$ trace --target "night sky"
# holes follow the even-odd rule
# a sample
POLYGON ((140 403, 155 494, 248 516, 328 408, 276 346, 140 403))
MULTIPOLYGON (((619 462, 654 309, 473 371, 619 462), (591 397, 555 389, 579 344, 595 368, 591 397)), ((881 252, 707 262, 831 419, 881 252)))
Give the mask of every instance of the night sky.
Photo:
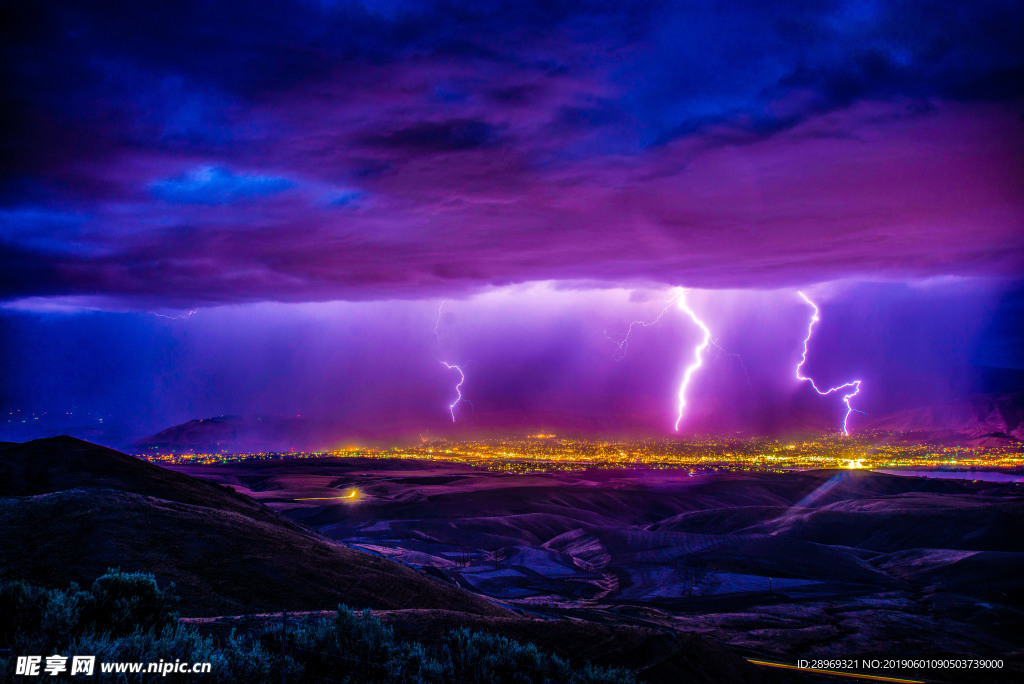
POLYGON ((804 369, 827 386, 862 380, 850 426, 902 409, 982 392, 1019 389, 1024 369, 1024 4, 1017 2, 857 2, 529 3, 472 2, 118 3, 6 3, 2 11, 0 118, 0 439, 10 438, 57 427, 120 444, 180 422, 217 415, 296 417, 332 425, 323 447, 365 434, 400 437, 541 429, 673 435, 678 387, 702 332, 671 300, 679 287, 714 339, 689 386, 681 433, 839 429, 845 409, 839 396, 820 397, 794 377, 811 312, 796 291, 806 292, 821 308, 804 369), (448 413, 460 375, 440 362, 460 364, 465 402, 448 413))

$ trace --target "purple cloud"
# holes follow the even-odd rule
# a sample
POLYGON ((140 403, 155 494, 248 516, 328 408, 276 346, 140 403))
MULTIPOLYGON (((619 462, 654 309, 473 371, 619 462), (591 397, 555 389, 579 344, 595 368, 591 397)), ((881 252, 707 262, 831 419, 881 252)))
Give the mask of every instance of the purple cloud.
POLYGON ((444 10, 400 6, 386 12, 360 5, 233 9, 189 2, 168 13, 18 10, 5 51, 13 65, 0 204, 12 217, 53 210, 90 218, 71 232, 26 220, 0 237, 0 262, 20 274, 0 280, 0 300, 28 296, 99 296, 143 306, 247 301, 412 298, 472 292, 493 285, 543 280, 677 284, 713 288, 765 288, 847 278, 914 278, 948 274, 1018 277, 1024 264, 1021 94, 1018 4, 996 2, 982 6, 726 8, 711 14, 651 5, 626 9, 519 3, 495 14, 457 3, 444 10))
MULTIPOLYGON (((821 116, 764 139, 727 127, 628 157, 616 155, 564 162, 550 157, 561 141, 524 116, 496 146, 464 148, 435 140, 437 163, 407 146, 365 147, 350 155, 336 153, 336 136, 360 138, 360 123, 325 121, 250 161, 258 168, 295 168, 297 181, 214 168, 201 173, 159 171, 179 162, 164 153, 106 164, 90 172, 110 189, 110 198, 90 203, 91 221, 76 229, 75 244, 92 244, 94 252, 37 252, 28 222, 18 232, 22 260, 46 262, 33 284, 34 294, 99 295, 185 305, 242 300, 296 301, 445 295, 534 279, 642 282, 711 288, 772 287, 863 276, 897 278, 954 274, 1017 275, 1024 261, 1024 238, 1019 228, 1024 209, 1019 164, 1024 125, 1012 111, 999 105, 938 105, 924 114, 879 102, 821 116), (369 159, 386 166, 383 172, 360 178, 360 191, 348 185, 369 159), (138 181, 140 172, 163 180, 155 203, 138 181)), ((24 284, 5 293, 7 297, 25 295, 24 284)), ((360 120, 371 110, 345 114, 360 120)))

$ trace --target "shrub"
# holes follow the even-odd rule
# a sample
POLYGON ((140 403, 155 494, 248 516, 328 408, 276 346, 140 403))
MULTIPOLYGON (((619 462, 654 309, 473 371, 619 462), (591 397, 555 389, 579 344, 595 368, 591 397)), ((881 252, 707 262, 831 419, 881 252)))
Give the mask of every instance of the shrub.
POLYGON ((180 598, 173 594, 174 584, 170 585, 166 591, 160 589, 153 575, 147 573, 123 572, 119 569, 110 569, 94 581, 91 590, 95 602, 86 618, 99 630, 108 631, 114 634, 127 634, 140 630, 144 631, 151 630, 159 631, 177 621, 179 615, 174 610, 180 598))
MULTIPOLYGON (((464 629, 452 630, 435 645, 395 640, 393 630, 365 611, 360 616, 341 605, 335 620, 317 620, 298 625, 290 633, 286 650, 292 649, 308 675, 350 682, 461 682, 601 684, 636 681, 634 675, 626 670, 595 667, 588 664, 581 669, 575 668, 566 660, 540 651, 532 643, 523 644, 498 635, 464 629)), ((280 649, 280 627, 263 634, 272 640, 269 650, 280 649)))
MULTIPOLYGON (((361 617, 342 605, 334 620, 320 619, 301 623, 288 631, 285 653, 290 654, 307 675, 349 682, 417 682, 444 681, 431 672, 440 669, 429 658, 420 644, 397 641, 391 629, 365 611, 361 617)), ((268 650, 275 652, 280 650, 281 629, 277 627, 263 633, 263 640, 268 650)))
MULTIPOLYGON (((366 611, 358 615, 342 605, 333 619, 315 619, 294 624, 284 633, 279 625, 250 634, 233 634, 220 646, 195 628, 178 622, 174 608, 178 600, 169 590, 161 590, 152 575, 110 569, 86 591, 73 584, 64 591, 39 588, 20 581, 0 583, 0 649, 0 672, 11 673, 16 655, 95 655, 98 662, 210 662, 212 675, 175 673, 172 680, 184 682, 235 681, 253 683, 281 681, 282 651, 289 681, 331 680, 344 682, 441 684, 452 682, 604 684, 635 681, 629 671, 590 666, 576 667, 562 658, 498 635, 461 629, 449 632, 434 644, 398 640, 392 629, 366 611)), ((107 675, 97 680, 131 683, 153 680, 150 673, 107 675)))
MULTIPOLYGON (((215 648, 211 639, 204 637, 191 627, 177 624, 163 627, 160 631, 150 630, 138 630, 130 634, 114 635, 108 632, 102 633, 92 632, 84 635, 66 647, 63 653, 95 655, 98 662, 173 662, 177 660, 184 662, 211 662, 211 673, 220 673, 227 670, 225 657, 215 648)), ((126 682, 152 681, 154 677, 152 673, 119 674, 113 681, 126 682)), ((210 682, 210 674, 187 674, 175 673, 173 680, 177 682, 210 682)))
POLYGON ((485 632, 476 632, 463 628, 448 633, 440 643, 438 658, 449 664, 453 679, 480 682, 511 683, 531 683, 602 684, 616 682, 632 682, 635 678, 628 670, 594 667, 589 665, 581 670, 574 669, 569 662, 555 655, 541 652, 533 643, 523 644, 499 635, 485 632))
POLYGON ((41 588, 19 581, 0 583, 0 644, 12 651, 37 653, 50 652, 55 645, 67 643, 80 632, 84 615, 92 610, 95 600, 91 593, 82 591, 74 583, 65 591, 41 588))

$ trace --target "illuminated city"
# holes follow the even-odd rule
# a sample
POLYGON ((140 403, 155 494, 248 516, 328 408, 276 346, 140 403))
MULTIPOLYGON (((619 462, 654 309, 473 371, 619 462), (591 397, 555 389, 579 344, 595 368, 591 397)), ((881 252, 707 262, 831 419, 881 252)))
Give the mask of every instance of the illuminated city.
POLYGON ((853 438, 833 435, 799 441, 712 438, 685 440, 654 439, 635 441, 600 441, 558 438, 554 435, 532 435, 520 438, 473 441, 432 441, 410 448, 371 449, 354 447, 331 451, 288 453, 200 453, 164 454, 148 452, 141 456, 153 462, 182 465, 210 464, 284 459, 359 458, 404 459, 457 462, 505 472, 550 472, 594 469, 647 468, 660 469, 781 471, 815 469, 875 469, 888 468, 965 470, 978 469, 1018 470, 1024 468, 1024 445, 993 447, 947 446, 886 443, 887 434, 853 438))

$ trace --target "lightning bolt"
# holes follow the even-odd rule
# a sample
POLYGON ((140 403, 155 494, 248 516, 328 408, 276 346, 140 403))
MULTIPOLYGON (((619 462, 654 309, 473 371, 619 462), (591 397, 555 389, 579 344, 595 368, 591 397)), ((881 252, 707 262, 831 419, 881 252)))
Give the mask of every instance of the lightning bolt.
POLYGON ((699 319, 696 314, 688 305, 685 298, 685 290, 680 289, 676 298, 679 306, 703 332, 703 337, 699 345, 694 348, 694 360, 685 370, 678 392, 678 414, 674 429, 678 431, 681 424, 686 406, 686 390, 694 373, 703 365, 702 353, 710 348, 712 339, 710 331, 704 322, 699 319))
POLYGON ((604 334, 607 339, 617 346, 618 358, 620 361, 625 355, 627 350, 630 337, 635 327, 649 327, 657 324, 671 308, 674 303, 679 299, 680 294, 678 293, 667 301, 665 306, 655 319, 648 321, 637 320, 630 323, 625 336, 621 341, 617 341, 613 338, 605 330, 604 334))
POLYGON ((809 342, 812 336, 814 326, 820 319, 818 306, 806 295, 802 291, 798 291, 799 296, 812 308, 813 312, 803 344, 803 350, 801 359, 795 370, 795 375, 798 380, 809 382, 812 387, 819 395, 826 396, 835 392, 840 392, 848 388, 852 388, 852 392, 842 395, 843 401, 847 408, 843 421, 843 434, 849 436, 848 419, 854 410, 849 401, 859 393, 862 381, 858 379, 824 390, 820 389, 811 377, 802 375, 801 370, 807 359, 809 342))
POLYGON ((449 405, 449 408, 453 422, 456 421, 454 409, 463 399, 461 392, 461 387, 465 380, 465 376, 461 368, 457 365, 441 361, 440 363, 450 370, 454 369, 459 373, 460 379, 455 388, 457 394, 457 398, 453 403, 449 405))
POLYGON ((148 312, 155 316, 169 319, 182 320, 187 320, 189 319, 198 312, 198 308, 191 310, 185 314, 173 315, 166 315, 154 312, 148 312))
MULTIPOLYGON (((472 403, 462 397, 461 387, 465 381, 465 374, 459 365, 454 364, 450 364, 444 361, 439 362, 450 370, 455 370, 459 373, 460 379, 455 387, 457 397, 453 403, 449 405, 449 410, 454 423, 456 420, 454 410, 457 405, 464 401, 472 406, 472 403)), ((440 327, 442 319, 443 307, 447 300, 442 300, 438 308, 437 316, 433 332, 439 347, 443 346, 440 335, 440 327)))
POLYGON ((434 334, 439 346, 441 345, 441 341, 439 331, 439 329, 441 322, 443 306, 444 306, 446 300, 442 300, 438 308, 437 318, 435 324, 433 331, 434 334))
MULTIPOLYGON (((666 305, 654 319, 649 321, 639 320, 634 321, 629 324, 626 334, 622 340, 617 340, 604 331, 604 336, 616 346, 618 353, 618 360, 622 360, 626 354, 630 337, 634 329, 638 327, 643 328, 658 324, 682 295, 677 291, 670 299, 666 301, 666 305)), ((708 344, 722 356, 728 356, 736 359, 742 370, 751 393, 756 397, 751 378, 748 370, 740 354, 729 351, 722 347, 718 339, 711 339, 708 344)), ((686 311, 693 317, 694 313, 683 306, 686 311)))
POLYGON ((710 345, 720 353, 718 354, 735 358, 739 364, 742 370, 751 393, 755 398, 757 397, 749 372, 740 354, 734 352, 730 352, 720 345, 718 338, 711 340, 710 345))

